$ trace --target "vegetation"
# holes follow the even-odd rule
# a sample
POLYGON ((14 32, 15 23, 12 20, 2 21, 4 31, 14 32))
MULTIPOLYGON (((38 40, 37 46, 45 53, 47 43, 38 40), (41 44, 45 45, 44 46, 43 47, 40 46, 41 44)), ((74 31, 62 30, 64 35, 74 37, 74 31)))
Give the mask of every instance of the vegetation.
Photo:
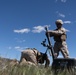
POLYGON ((10 62, 13 60, 6 59, 8 60, 0 58, 0 75, 75 75, 75 73, 72 73, 70 72, 66 69, 62 71, 57 72, 59 73, 56 72, 56 73, 50 69, 52 68, 50 67, 46 68, 45 69, 43 65, 41 66, 42 65, 38 66, 28 65, 27 64, 23 65, 15 64, 17 65, 10 65, 10 62))

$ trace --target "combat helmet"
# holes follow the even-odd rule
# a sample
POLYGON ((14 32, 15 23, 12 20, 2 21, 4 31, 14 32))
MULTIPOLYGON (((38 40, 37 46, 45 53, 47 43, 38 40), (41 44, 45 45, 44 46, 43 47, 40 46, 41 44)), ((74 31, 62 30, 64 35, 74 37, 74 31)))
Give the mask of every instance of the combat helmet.
POLYGON ((61 19, 58 19, 58 21, 57 19, 55 23, 57 24, 61 24, 62 26, 63 22, 61 19))

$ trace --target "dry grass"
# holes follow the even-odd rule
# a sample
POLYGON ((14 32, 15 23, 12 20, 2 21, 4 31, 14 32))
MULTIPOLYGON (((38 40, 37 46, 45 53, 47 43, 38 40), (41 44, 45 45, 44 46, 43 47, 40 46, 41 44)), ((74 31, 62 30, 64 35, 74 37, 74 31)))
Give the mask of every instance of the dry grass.
POLYGON ((59 71, 59 73, 58 74, 52 71, 51 68, 52 67, 46 68, 43 67, 45 66, 38 66, 38 67, 31 65, 26 65, 28 64, 22 65, 18 65, 20 64, 15 65, 11 66, 13 65, 10 65, 10 62, 13 60, 5 59, 0 58, 0 75, 75 75, 75 73, 70 73, 72 72, 69 73, 67 69, 63 70, 64 71, 59 71))

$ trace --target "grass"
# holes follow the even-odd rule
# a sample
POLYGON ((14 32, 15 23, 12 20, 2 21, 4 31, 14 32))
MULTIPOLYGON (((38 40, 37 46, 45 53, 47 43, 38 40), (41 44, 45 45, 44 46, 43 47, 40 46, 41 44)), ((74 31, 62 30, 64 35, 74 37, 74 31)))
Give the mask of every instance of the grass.
POLYGON ((67 69, 65 69, 63 71, 60 71, 58 73, 54 72, 51 70, 51 66, 47 68, 44 68, 44 66, 37 66, 37 67, 32 65, 27 65, 26 63, 25 65, 19 65, 19 64, 15 65, 14 66, 10 65, 10 61, 9 60, 7 61, 6 59, 2 59, 2 61, 0 61, 0 75, 76 75, 75 73, 72 73, 70 72, 70 74, 67 69), (3 61, 3 62, 2 62, 3 61))

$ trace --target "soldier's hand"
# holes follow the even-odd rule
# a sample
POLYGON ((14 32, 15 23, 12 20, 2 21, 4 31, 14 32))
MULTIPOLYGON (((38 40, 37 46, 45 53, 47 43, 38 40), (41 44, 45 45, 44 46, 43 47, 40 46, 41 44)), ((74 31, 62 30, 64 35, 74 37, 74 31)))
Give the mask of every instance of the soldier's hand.
POLYGON ((53 35, 52 30, 48 30, 50 31, 46 31, 45 35, 48 36, 52 37, 53 35))

